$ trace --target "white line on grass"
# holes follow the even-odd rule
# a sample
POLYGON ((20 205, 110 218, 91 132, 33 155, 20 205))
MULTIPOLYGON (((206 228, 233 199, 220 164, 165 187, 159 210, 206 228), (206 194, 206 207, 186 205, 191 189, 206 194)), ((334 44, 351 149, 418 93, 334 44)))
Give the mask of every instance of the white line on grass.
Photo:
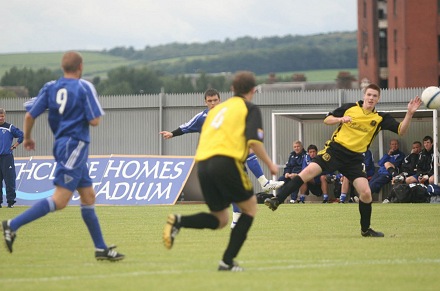
MULTIPOLYGON (((325 260, 314 262, 306 262, 287 260, 283 260, 265 261, 265 267, 246 268, 245 271, 262 271, 275 270, 296 269, 340 267, 358 265, 384 265, 433 264, 440 264, 440 259, 415 259, 411 260, 403 259, 396 259, 392 260, 370 260, 354 262, 350 261, 338 261, 325 260), (281 264, 277 266, 272 265, 274 264, 281 264), (273 266, 268 266, 268 264, 273 266)), ((153 275, 159 275, 182 274, 200 272, 211 272, 215 270, 215 265, 212 269, 190 270, 173 270, 151 271, 142 271, 122 273, 119 272, 111 274, 107 273, 105 274, 69 276, 40 277, 38 278, 8 278, 2 279, 2 283, 14 283, 37 282, 51 282, 75 280, 94 279, 104 279, 114 277, 135 277, 153 275)))

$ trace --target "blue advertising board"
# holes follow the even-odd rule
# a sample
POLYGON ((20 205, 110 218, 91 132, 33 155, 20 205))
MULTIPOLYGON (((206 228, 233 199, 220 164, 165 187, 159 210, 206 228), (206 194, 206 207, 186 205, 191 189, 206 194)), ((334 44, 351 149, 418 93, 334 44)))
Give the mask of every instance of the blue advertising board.
MULTIPOLYGON (((194 157, 178 156, 109 155, 107 156, 90 156, 88 160, 89 173, 94 183, 93 186, 96 193, 96 204, 121 205, 168 205, 175 204, 194 166, 194 157)), ((30 157, 28 158, 15 158, 15 165, 17 176, 16 183, 17 205, 30 205, 41 199, 51 196, 54 191, 53 179, 56 163, 52 157, 30 157)), ((79 194, 75 192, 70 204, 79 206, 79 194)))

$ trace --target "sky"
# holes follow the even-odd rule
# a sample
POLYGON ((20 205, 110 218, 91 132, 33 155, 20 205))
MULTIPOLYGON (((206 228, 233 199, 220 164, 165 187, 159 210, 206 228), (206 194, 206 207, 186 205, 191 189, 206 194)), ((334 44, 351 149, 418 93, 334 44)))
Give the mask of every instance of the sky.
POLYGON ((2 2, 0 6, 0 53, 47 52, 74 50, 88 50, 97 51, 119 47, 132 47, 139 51, 145 47, 174 43, 205 43, 211 41, 235 40, 240 37, 250 36, 256 38, 291 35, 309 35, 332 32, 357 30, 357 0, 337 0, 333 1, 319 0, 188 0, 184 1, 174 0, 81 0, 71 1, 49 0, 40 1, 30 0, 11 0, 2 2))

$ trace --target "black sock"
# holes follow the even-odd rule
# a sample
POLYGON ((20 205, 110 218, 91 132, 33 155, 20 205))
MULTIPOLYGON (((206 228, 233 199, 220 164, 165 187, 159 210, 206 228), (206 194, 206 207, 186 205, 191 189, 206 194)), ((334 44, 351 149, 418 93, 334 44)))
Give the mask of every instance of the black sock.
POLYGON ((181 216, 180 225, 181 227, 188 228, 202 229, 206 228, 211 229, 217 229, 219 225, 219 220, 213 215, 209 213, 208 213, 203 212, 192 215, 184 216, 181 216))
POLYGON ((364 232, 368 230, 370 226, 372 209, 372 203, 365 203, 360 200, 359 201, 359 207, 360 217, 361 230, 364 232))
POLYGON ((291 180, 289 181, 280 188, 279 191, 276 196, 279 203, 282 204, 289 195, 293 192, 297 191, 304 183, 300 176, 296 176, 291 180))
POLYGON ((252 224, 254 218, 244 213, 242 213, 235 226, 231 231, 229 243, 224 253, 223 258, 223 262, 229 265, 233 264, 233 259, 236 257, 244 242, 246 240, 247 234, 252 224))

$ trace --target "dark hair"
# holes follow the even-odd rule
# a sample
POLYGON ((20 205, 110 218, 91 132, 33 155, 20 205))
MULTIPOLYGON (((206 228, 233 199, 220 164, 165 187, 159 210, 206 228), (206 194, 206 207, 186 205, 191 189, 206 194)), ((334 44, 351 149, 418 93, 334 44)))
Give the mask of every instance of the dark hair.
POLYGON ((429 140, 432 144, 433 142, 433 140, 431 136, 428 135, 424 137, 423 140, 424 141, 428 141, 429 140))
POLYGON ((220 95, 219 92, 215 89, 211 88, 207 90, 206 90, 204 94, 204 96, 205 100, 208 96, 215 96, 217 95, 220 99, 220 95))
POLYGON ((313 150, 318 151, 318 149, 316 145, 312 144, 308 146, 307 151, 308 153, 309 150, 313 150))
POLYGON ((236 73, 232 83, 233 90, 235 94, 235 95, 242 96, 248 93, 256 87, 256 82, 255 77, 253 73, 249 71, 241 71, 236 73))
POLYGON ((380 96, 381 90, 379 86, 373 83, 369 84, 369 85, 365 87, 365 93, 367 89, 372 89, 378 91, 379 96, 380 96))

